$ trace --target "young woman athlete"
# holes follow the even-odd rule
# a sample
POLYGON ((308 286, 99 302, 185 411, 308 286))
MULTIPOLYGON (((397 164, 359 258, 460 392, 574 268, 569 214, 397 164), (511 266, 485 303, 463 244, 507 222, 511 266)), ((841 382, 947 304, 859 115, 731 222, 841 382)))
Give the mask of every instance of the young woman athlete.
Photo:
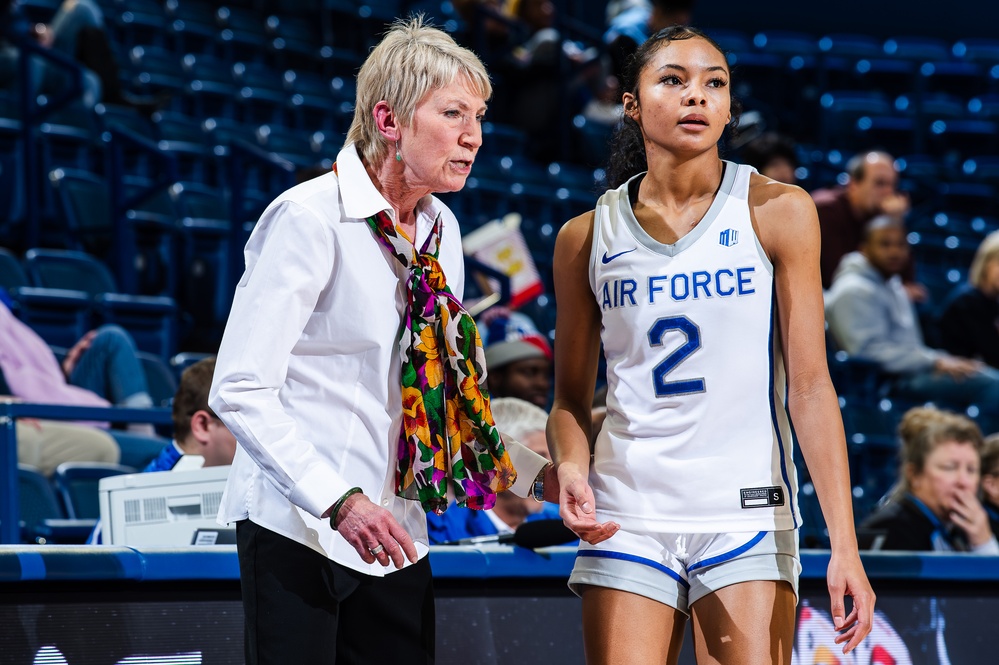
POLYGON ((717 144, 732 116, 729 67, 720 47, 695 29, 675 27, 658 32, 636 51, 623 97, 626 118, 607 172, 611 186, 593 210, 568 222, 559 234, 554 256, 557 303, 555 404, 549 422, 549 437, 561 489, 561 515, 582 540, 569 585, 581 596, 587 663, 676 663, 687 616, 691 617, 697 663, 791 663, 798 575, 796 481, 791 449, 797 438, 817 490, 832 544, 827 574, 833 617, 844 652, 852 651, 870 631, 875 598, 859 558, 852 513, 844 432, 825 360, 818 221, 814 205, 804 191, 760 176, 751 168, 721 160, 717 144), (607 363, 607 416, 590 450, 590 410, 601 343, 607 363))

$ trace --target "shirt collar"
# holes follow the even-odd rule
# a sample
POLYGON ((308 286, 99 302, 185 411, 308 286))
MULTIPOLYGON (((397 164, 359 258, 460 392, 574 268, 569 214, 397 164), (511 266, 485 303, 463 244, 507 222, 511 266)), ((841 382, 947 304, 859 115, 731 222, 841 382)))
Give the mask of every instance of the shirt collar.
MULTIPOLYGON (((351 143, 344 146, 338 154, 336 159, 338 178, 340 182, 340 194, 347 217, 364 220, 382 211, 387 211, 394 219, 394 212, 391 206, 374 185, 363 164, 355 144, 351 143)), ((440 211, 439 205, 434 197, 427 196, 420 202, 417 217, 418 236, 427 233, 440 211)))

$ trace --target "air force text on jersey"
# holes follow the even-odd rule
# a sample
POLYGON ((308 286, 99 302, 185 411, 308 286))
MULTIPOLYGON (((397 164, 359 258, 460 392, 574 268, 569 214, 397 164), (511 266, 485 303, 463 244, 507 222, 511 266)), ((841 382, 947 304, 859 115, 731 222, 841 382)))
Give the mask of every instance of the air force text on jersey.
POLYGON ((637 306, 639 299, 645 304, 654 305, 666 299, 678 302, 703 299, 735 297, 750 295, 756 292, 753 283, 755 267, 722 268, 715 271, 700 271, 684 272, 667 275, 653 275, 646 278, 617 278, 604 282, 601 289, 601 310, 607 310, 628 306, 637 306))

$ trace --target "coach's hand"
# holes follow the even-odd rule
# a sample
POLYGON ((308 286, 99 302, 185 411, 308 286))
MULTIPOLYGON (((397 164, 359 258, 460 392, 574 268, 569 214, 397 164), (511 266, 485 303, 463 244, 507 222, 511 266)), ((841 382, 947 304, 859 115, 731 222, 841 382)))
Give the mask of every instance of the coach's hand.
POLYGON ((363 494, 359 493, 348 497, 338 511, 334 527, 356 550, 364 562, 370 564, 376 561, 386 568, 390 562, 397 568, 403 568, 405 556, 412 563, 416 563, 418 559, 416 548, 411 538, 395 519, 391 512, 373 503, 363 494))

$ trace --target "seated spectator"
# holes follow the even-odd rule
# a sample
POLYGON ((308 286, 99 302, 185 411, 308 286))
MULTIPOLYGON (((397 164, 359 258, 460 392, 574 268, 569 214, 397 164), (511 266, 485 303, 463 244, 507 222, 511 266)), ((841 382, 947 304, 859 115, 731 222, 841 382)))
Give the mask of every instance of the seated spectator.
POLYGON ((562 107, 569 99, 575 113, 577 97, 586 93, 593 79, 600 76, 596 49, 565 38, 557 28, 557 8, 551 0, 508 0, 505 10, 511 19, 507 55, 492 67, 504 80, 502 104, 507 106, 511 122, 527 133, 529 154, 538 161, 549 162, 556 157, 559 146, 560 122, 566 119, 562 107))
MULTIPOLYGON (((847 163, 846 172, 848 181, 845 187, 818 190, 812 193, 819 217, 821 242, 820 265, 823 289, 829 289, 833 276, 843 256, 858 249, 865 225, 876 216, 886 215, 903 222, 910 209, 909 197, 897 190, 899 175, 892 156, 883 152, 867 152, 855 156, 847 163)), ((911 282, 914 272, 910 261, 903 274, 905 282, 911 282)), ((924 291, 921 296, 917 287, 910 296, 917 301, 926 296, 924 291)))
POLYGON ((792 185, 797 183, 796 170, 799 164, 795 143, 791 138, 772 132, 767 132, 748 142, 742 148, 741 153, 743 162, 756 168, 759 173, 776 181, 792 185))
POLYGON ((161 454, 144 468, 143 472, 174 470, 187 470, 205 467, 231 465, 236 450, 236 439, 208 405, 208 396, 215 368, 215 358, 204 358, 183 371, 172 405, 174 437, 171 445, 166 447, 161 454))
POLYGON ((526 315, 503 308, 492 308, 481 317, 479 328, 484 349, 487 368, 487 386, 492 397, 515 397, 532 403, 543 409, 548 404, 552 378, 552 350, 546 339, 526 315))
POLYGON ((940 345, 949 352, 956 355, 979 359, 993 367, 999 368, 999 230, 988 235, 980 244, 970 267, 968 282, 952 294, 945 303, 939 321, 940 345))
MULTIPOLYGON (((232 465, 237 440, 207 404, 216 362, 214 357, 203 359, 185 369, 173 399, 172 410, 174 437, 170 444, 141 471, 144 472, 187 471, 207 467, 232 465)), ((87 544, 102 544, 101 524, 99 521, 88 539, 87 544)))
POLYGON ((975 403, 981 408, 981 422, 988 423, 990 430, 999 428, 999 372, 978 361, 952 355, 929 347, 924 343, 915 310, 902 285, 901 274, 909 259, 909 247, 905 229, 901 221, 882 215, 872 220, 865 229, 860 251, 845 255, 825 298, 825 310, 830 330, 836 343, 850 356, 871 361, 891 377, 890 391, 893 396, 916 402, 935 401, 963 408, 975 403))
POLYGON ((603 38, 612 60, 612 73, 619 81, 624 79, 627 60, 643 42, 661 29, 674 25, 684 25, 688 23, 697 0, 651 0, 651 2, 633 2, 621 5, 619 10, 608 7, 608 26, 603 38))
POLYGON ((119 464, 121 452, 117 443, 107 432, 97 428, 78 424, 44 420, 21 418, 16 423, 17 457, 18 463, 30 466, 47 476, 51 476, 57 466, 65 462, 92 462, 108 464, 119 464))
MULTIPOLYGON (((148 98, 136 97, 122 89, 120 73, 104 23, 104 17, 100 7, 94 0, 64 0, 49 24, 30 24, 20 12, 16 0, 0 0, 0 87, 12 86, 16 81, 19 69, 20 50, 16 43, 16 36, 26 36, 37 41, 39 45, 75 61, 83 67, 83 104, 89 107, 101 102, 135 107, 142 112, 151 113, 157 110, 167 101, 166 97, 148 98)), ((38 92, 51 92, 63 89, 68 81, 66 70, 36 56, 31 59, 29 71, 38 92)))
POLYGON ((983 500, 983 505, 989 517, 990 525, 993 534, 999 535, 999 433, 995 433, 985 438, 982 450, 982 470, 981 485, 983 500))
MULTIPOLYGON (((71 59, 76 59, 77 39, 82 29, 100 27, 103 22, 103 16, 99 8, 90 0, 79 0, 63 3, 50 24, 31 24, 21 13, 16 0, 0 0, 0 87, 10 87, 17 81, 21 54, 16 39, 23 36, 37 41, 40 46, 51 49, 71 59)), ((40 57, 32 57, 29 67, 30 75, 37 91, 42 92, 61 89, 66 83, 66 74, 63 69, 52 65, 40 57)), ((98 74, 84 69, 83 88, 84 104, 91 107, 101 99, 101 84, 98 74)))
POLYGON ((906 412, 899 429, 902 445, 902 463, 899 480, 888 501, 862 522, 862 528, 885 533, 882 549, 918 551, 965 551, 977 554, 999 554, 999 545, 989 523, 988 515, 978 498, 981 464, 982 435, 976 424, 966 417, 929 407, 918 407, 906 412))
MULTIPOLYGON (((532 498, 521 498, 505 490, 498 494, 493 508, 489 510, 474 510, 462 507, 452 506, 439 516, 433 513, 427 515, 430 544, 442 544, 470 537, 513 533, 523 522, 541 519, 551 519, 560 520, 558 504, 539 502, 532 498)), ((506 397, 491 400, 492 411, 497 427, 505 438, 512 437, 550 460, 545 433, 548 414, 542 409, 521 399, 506 397)))
POLYGON ((106 325, 83 336, 67 353, 61 364, 45 341, 27 325, 17 319, 4 301, 0 300, 0 369, 12 394, 26 402, 81 406, 106 406, 110 404, 131 408, 149 408, 153 404, 134 342, 128 332, 116 325, 106 325))

